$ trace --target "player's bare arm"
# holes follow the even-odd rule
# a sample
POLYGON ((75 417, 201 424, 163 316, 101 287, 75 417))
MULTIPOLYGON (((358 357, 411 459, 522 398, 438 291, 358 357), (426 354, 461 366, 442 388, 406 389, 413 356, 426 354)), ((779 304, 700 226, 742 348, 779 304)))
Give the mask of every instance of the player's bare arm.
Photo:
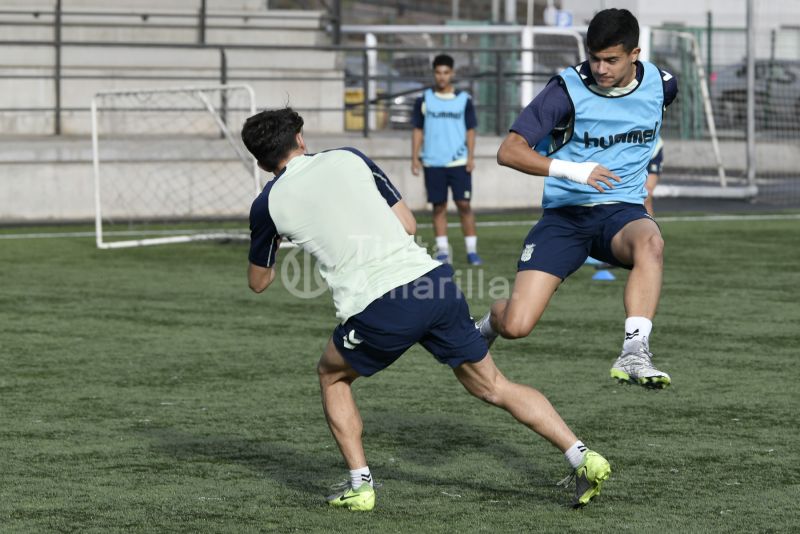
POLYGON ((531 149, 524 137, 514 132, 510 132, 506 137, 500 147, 497 153, 497 161, 499 165, 509 167, 528 174, 539 176, 547 176, 549 173, 550 159, 537 153, 531 149))
POLYGON ((256 293, 261 293, 269 287, 276 277, 276 270, 272 267, 263 267, 250 263, 248 269, 248 282, 251 290, 256 293))
POLYGON ((412 159, 411 166, 412 174, 416 176, 420 174, 421 167, 420 160, 420 151, 423 140, 423 130, 419 128, 414 128, 412 132, 412 159))
POLYGON ((497 153, 497 161, 499 165, 506 166, 525 173, 537 176, 552 176, 590 185, 601 192, 614 188, 613 181, 621 182, 620 178, 604 166, 591 162, 577 163, 548 158, 532 150, 525 138, 514 132, 510 132, 504 140, 497 153))
POLYGON ((395 215, 399 219, 407 233, 413 236, 416 232, 416 221, 413 214, 405 202, 401 199, 394 204, 391 208, 395 215))

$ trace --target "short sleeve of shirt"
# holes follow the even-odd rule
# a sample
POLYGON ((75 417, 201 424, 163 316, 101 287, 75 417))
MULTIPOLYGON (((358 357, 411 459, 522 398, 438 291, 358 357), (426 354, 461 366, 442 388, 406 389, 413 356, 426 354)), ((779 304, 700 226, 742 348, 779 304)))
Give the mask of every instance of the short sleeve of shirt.
POLYGON ((473 129, 477 127, 477 119, 472 99, 471 97, 467 99, 465 110, 465 124, 467 130, 473 129))
POLYGON ((422 129, 424 126, 424 115, 422 111, 423 97, 418 97, 415 102, 414 107, 412 113, 411 122, 414 128, 422 129))
POLYGON ((573 112, 571 102, 565 90, 561 85, 558 77, 552 79, 545 87, 522 111, 509 130, 525 138, 529 145, 533 147, 548 135, 560 124, 571 118, 573 112))
POLYGON ((368 157, 360 151, 352 147, 343 147, 342 149, 350 152, 360 157, 371 170, 377 189, 390 207, 402 199, 402 196, 395 186, 391 182, 388 177, 382 169, 368 157))
POLYGON ((280 238, 275 225, 269 213, 268 204, 268 196, 272 183, 256 198, 252 204, 249 219, 250 223, 251 241, 249 255, 250 263, 262 267, 268 268, 274 265, 280 238))
POLYGON ((677 96, 678 90, 678 85, 677 78, 672 74, 666 71, 661 70, 662 81, 664 90, 664 107, 669 106, 674 101, 677 96))

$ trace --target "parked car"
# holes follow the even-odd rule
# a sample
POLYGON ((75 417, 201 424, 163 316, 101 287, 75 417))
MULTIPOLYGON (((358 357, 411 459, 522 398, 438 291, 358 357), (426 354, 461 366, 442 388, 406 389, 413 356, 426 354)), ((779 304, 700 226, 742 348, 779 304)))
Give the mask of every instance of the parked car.
MULTIPOLYGON (((414 103, 418 97, 422 95, 426 85, 418 81, 409 79, 396 70, 381 62, 377 62, 376 72, 373 74, 377 89, 377 102, 372 102, 375 111, 386 118, 387 126, 394 128, 410 128, 414 103)), ((345 86, 347 91, 363 89, 364 67, 363 58, 359 56, 347 56, 345 60, 345 86)))
MULTIPOLYGON (((800 131, 800 61, 792 60, 780 60, 758 59, 755 63, 755 115, 757 129, 794 129, 800 131)), ((717 125, 722 128, 744 128, 746 124, 747 72, 745 61, 730 66, 712 74, 710 92, 717 125)))

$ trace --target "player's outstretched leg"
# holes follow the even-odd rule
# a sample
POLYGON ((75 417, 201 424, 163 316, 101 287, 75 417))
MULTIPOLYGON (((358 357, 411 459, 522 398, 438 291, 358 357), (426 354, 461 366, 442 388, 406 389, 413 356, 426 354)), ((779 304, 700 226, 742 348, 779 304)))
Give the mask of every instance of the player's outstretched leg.
POLYGON ((359 375, 344 359, 330 340, 318 364, 318 371, 323 407, 329 427, 350 470, 350 479, 334 487, 335 492, 326 498, 329 505, 356 511, 371 511, 375 505, 374 481, 368 468, 362 442, 363 423, 352 395, 351 384, 359 375))
POLYGON ((611 471, 609 463, 599 454, 588 449, 574 434, 543 394, 533 388, 508 381, 496 367, 490 354, 477 363, 465 363, 453 369, 457 378, 471 394, 488 403, 503 408, 519 421, 536 432, 562 451, 574 470, 574 476, 576 483, 576 493, 572 503, 573 508, 583 506, 600 493, 602 484, 609 478, 611 471))

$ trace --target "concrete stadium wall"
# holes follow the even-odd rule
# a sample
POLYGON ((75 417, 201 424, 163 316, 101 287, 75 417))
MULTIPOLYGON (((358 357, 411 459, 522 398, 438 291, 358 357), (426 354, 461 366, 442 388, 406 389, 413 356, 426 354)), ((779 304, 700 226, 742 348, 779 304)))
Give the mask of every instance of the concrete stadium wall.
MULTIPOLYGON (((96 41, 129 43, 172 43, 193 44, 198 42, 198 19, 196 14, 188 11, 176 18, 174 11, 162 11, 154 10, 147 13, 146 20, 125 15, 105 15, 81 14, 73 11, 63 18, 62 40, 66 42, 81 42, 96 41)), ((205 40, 207 44, 298 45, 313 45, 326 44, 328 39, 321 29, 320 12, 258 12, 259 18, 252 18, 245 12, 226 12, 212 11, 207 14, 205 40)), ((13 15, 3 15, 1 21, 20 23, 15 25, 7 24, 3 25, 3 39, 13 41, 51 41, 54 36, 53 24, 55 16, 47 12, 34 17, 22 12, 13 15), (29 22, 35 22, 41 25, 25 25, 29 22)), ((114 13, 105 9, 103 13, 114 13)))
MULTIPOLYGON (((86 137, 39 137, 31 138, 0 139, 0 223, 90 221, 94 216, 94 180, 90 139, 86 137)), ((497 165, 494 157, 502 139, 493 137, 480 137, 477 142, 476 169, 473 174, 474 199, 472 204, 478 209, 525 208, 540 205, 542 179, 523 175, 497 165)), ((422 176, 412 176, 410 169, 410 138, 394 136, 364 139, 358 136, 309 134, 307 140, 311 152, 333 147, 354 146, 368 154, 383 168, 403 194, 410 207, 415 210, 427 210, 422 176)), ((104 153, 104 158, 140 159, 143 166, 153 167, 153 161, 147 159, 147 144, 136 148, 121 144, 104 153)), ((177 173, 177 166, 185 168, 191 164, 176 163, 176 152, 160 164, 166 177, 177 173)), ((177 155, 185 154, 187 160, 194 149, 186 144, 177 155)), ((241 217, 247 217, 249 201, 241 204, 241 217)))
MULTIPOLYGON (((67 134, 87 134, 91 132, 88 112, 92 97, 98 92, 118 90, 146 89, 219 84, 220 60, 219 51, 206 49, 116 48, 108 49, 64 47, 63 55, 65 76, 81 76, 62 80, 62 133, 67 134), (172 79, 151 79, 155 75, 168 76, 172 79)), ((304 115, 308 127, 318 131, 341 132, 345 126, 342 105, 344 98, 344 82, 339 54, 332 52, 293 51, 277 54, 248 50, 231 50, 226 52, 228 64, 228 83, 248 83, 255 91, 258 107, 276 107, 289 103, 298 108, 321 108, 329 111, 306 111, 304 115)), ((0 116, 0 131, 13 134, 48 134, 54 130, 54 114, 43 111, 32 112, 27 110, 53 108, 55 104, 55 88, 53 79, 0 78, 0 108, 21 110, 3 112, 0 116)), ((53 52, 47 47, 6 47, 4 73, 19 75, 51 75, 53 52)))
MULTIPOLYGON (((0 138, 0 224, 46 222, 88 221, 94 218, 94 185, 91 144, 89 137, 38 137, 34 138, 0 138)), ((476 146, 477 155, 473 181, 474 192, 473 205, 477 210, 540 208, 543 182, 541 178, 528 176, 497 165, 495 155, 502 138, 494 137, 479 137, 476 146)), ((353 135, 328 135, 309 133, 306 138, 311 152, 342 146, 354 146, 372 157, 387 173, 403 194, 410 207, 415 210, 427 210, 423 179, 410 173, 410 136, 377 136, 366 139, 353 135)), ((788 144, 763 143, 756 146, 760 172, 771 173, 800 168, 800 153, 788 144)), ((682 169, 693 170, 706 166, 709 159, 706 143, 670 140, 667 171, 673 173, 682 169)), ((152 152, 147 145, 118 144, 104 158, 125 158, 134 165, 138 159, 145 166, 153 167, 152 159, 148 160, 147 154, 152 152)), ((741 172, 746 167, 742 142, 722 142, 722 153, 728 172, 741 172)), ((159 164, 169 177, 197 149, 187 143, 159 164)), ((245 192, 239 199, 241 216, 246 218, 249 202, 241 201, 253 192, 245 192)), ((231 169, 241 172, 235 163, 231 169)))
MULTIPOLYGON (((200 0, 170 0, 166 2, 162 0, 136 0, 132 2, 128 0, 62 0, 62 9, 67 10, 81 9, 90 10, 103 10, 116 9, 126 11, 149 9, 164 9, 167 4, 171 10, 192 11, 198 11, 200 4, 200 0)), ((238 10, 263 11, 265 4, 265 0, 206 0, 208 10, 238 10)), ((16 8, 30 10, 38 9, 43 11, 52 10, 56 4, 55 0, 3 0, 3 8, 11 9, 16 8)))
MULTIPOLYGON (((93 94, 104 91, 159 88, 219 84, 222 58, 218 49, 120 46, 109 47, 64 45, 61 56, 61 132, 67 135, 89 134, 91 130, 88 110, 93 94)), ((343 61, 338 52, 310 50, 252 50, 233 49, 225 51, 228 83, 247 83, 255 89, 258 107, 276 107, 289 103, 295 107, 310 110, 304 113, 307 126, 315 131, 342 132, 345 126, 342 106, 344 99, 343 61)), ((132 6, 124 2, 86 1, 76 2, 64 1, 64 10, 71 14, 64 19, 63 40, 78 42, 105 41, 120 43, 147 43, 192 44, 197 42, 196 1, 169 2, 169 11, 163 8, 164 2, 141 1, 132 6), (121 16, 132 11, 149 13, 147 20, 121 16), (121 14, 110 18, 92 14, 92 9, 121 14), (185 25, 174 29, 148 27, 158 23, 185 25), (93 24, 123 23, 132 27, 112 28, 93 24), (182 12, 181 19, 165 16, 182 12)), ((0 56, 0 109, 0 130, 6 134, 49 135, 55 130, 55 118, 52 110, 56 104, 54 73, 56 60, 55 51, 52 45, 3 46, 0 56)), ((325 44, 329 38, 322 28, 322 12, 263 10, 263 2, 244 1, 234 2, 210 1, 206 43, 298 46, 325 44), (247 30, 237 29, 241 25, 249 26, 247 30)), ((3 40, 53 40, 53 28, 8 24, 12 22, 53 22, 52 2, 12 2, 3 8, 18 12, 0 14, 3 40), (43 12, 34 19, 30 12, 41 6, 43 12)))

